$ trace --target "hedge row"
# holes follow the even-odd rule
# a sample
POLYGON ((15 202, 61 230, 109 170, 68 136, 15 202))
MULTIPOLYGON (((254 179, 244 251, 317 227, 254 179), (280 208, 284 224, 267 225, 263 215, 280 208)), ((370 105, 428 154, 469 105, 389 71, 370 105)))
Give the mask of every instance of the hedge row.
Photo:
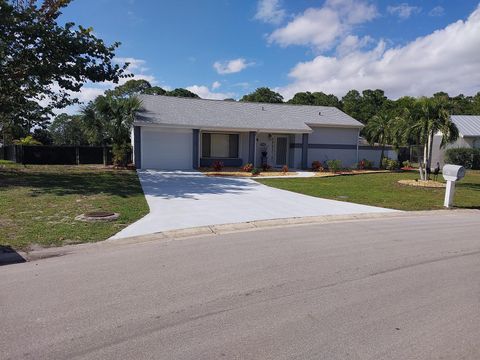
POLYGON ((468 169, 480 169, 480 149, 470 148, 452 148, 446 150, 445 155, 445 162, 449 163, 463 166, 468 169))

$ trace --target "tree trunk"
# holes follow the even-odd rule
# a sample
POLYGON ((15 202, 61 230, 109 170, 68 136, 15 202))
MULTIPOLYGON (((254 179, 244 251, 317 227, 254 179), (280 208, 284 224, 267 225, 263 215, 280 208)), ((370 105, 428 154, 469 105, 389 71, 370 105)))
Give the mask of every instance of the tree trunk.
POLYGON ((434 135, 433 132, 429 135, 428 150, 428 156, 427 161, 428 169, 432 170, 431 169, 431 166, 433 150, 433 139, 434 135))
POLYGON ((383 165, 384 153, 385 146, 386 145, 382 144, 382 147, 380 159, 380 164, 379 168, 382 169, 383 169, 383 165))

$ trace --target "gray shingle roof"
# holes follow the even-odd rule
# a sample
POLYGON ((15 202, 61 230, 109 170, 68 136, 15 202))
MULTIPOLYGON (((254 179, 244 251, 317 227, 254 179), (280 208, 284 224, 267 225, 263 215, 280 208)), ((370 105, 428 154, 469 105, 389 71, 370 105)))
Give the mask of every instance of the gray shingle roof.
POLYGON ((458 129, 460 134, 467 137, 472 136, 480 136, 480 115, 452 115, 451 118, 456 125, 458 129))
POLYGON ((198 128, 203 129, 223 129, 271 131, 310 132, 311 128, 307 125, 346 127, 363 127, 361 123, 334 107, 295 105, 259 103, 253 103, 185 98, 154 95, 141 95, 142 108, 137 114, 135 125, 142 125, 156 124, 198 128))

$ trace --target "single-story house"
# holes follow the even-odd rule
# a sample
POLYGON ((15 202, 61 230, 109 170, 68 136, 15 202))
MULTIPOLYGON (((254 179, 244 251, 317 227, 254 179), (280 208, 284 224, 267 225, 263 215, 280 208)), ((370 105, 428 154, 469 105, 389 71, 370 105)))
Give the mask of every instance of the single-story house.
POLYGON ((444 164, 444 158, 445 150, 452 148, 480 148, 480 115, 451 115, 451 120, 457 127, 459 131, 459 138, 455 142, 448 144, 443 148, 440 148, 442 136, 442 134, 438 133, 434 135, 432 153, 432 167, 434 167, 438 161, 442 167, 444 164))
POLYGON ((274 167, 307 168, 316 160, 323 162, 330 159, 339 159, 344 167, 352 166, 371 152, 379 156, 379 148, 365 147, 359 150, 358 139, 363 125, 355 119, 334 107, 242 102, 172 97, 156 95, 141 95, 142 107, 135 119, 132 134, 135 164, 137 168, 170 169, 193 169, 209 166, 215 161, 222 161, 225 166, 238 167, 248 163, 260 166, 265 163, 274 167))

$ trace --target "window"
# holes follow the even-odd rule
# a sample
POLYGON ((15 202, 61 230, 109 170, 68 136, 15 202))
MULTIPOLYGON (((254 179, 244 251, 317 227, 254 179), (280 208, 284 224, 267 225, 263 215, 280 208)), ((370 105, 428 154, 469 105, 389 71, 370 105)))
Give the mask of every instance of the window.
POLYGON ((239 146, 239 135, 237 134, 206 133, 202 133, 202 157, 207 158, 238 158, 239 146))

